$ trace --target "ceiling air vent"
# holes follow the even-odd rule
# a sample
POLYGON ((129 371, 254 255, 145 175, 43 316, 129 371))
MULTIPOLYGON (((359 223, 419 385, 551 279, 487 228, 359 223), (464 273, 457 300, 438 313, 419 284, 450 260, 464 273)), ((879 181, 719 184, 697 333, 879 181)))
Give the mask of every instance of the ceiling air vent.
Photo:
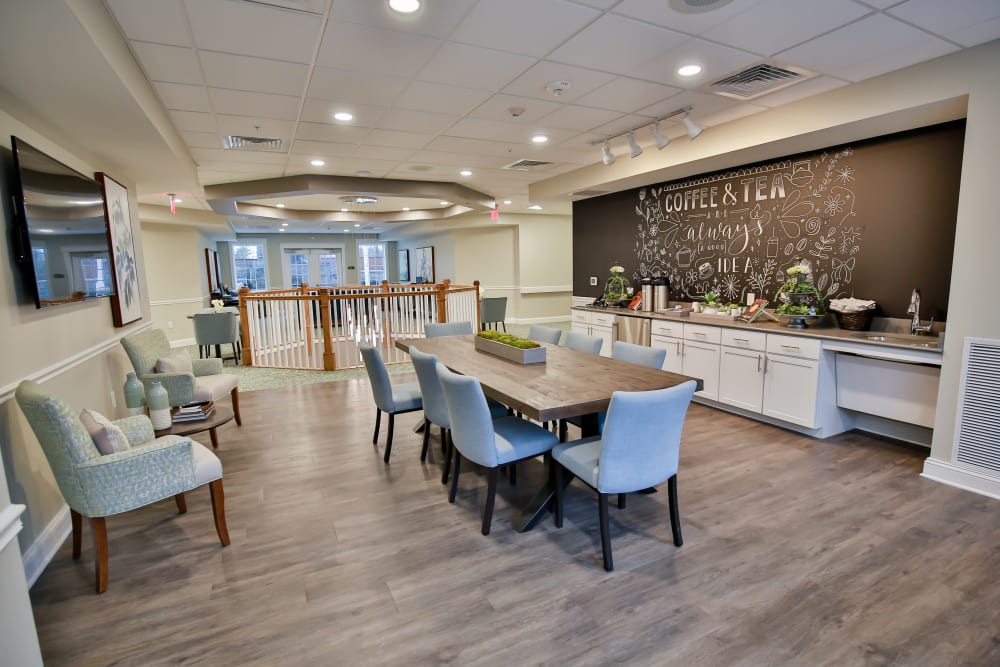
POLYGON ((229 150, 257 151, 278 152, 282 152, 282 140, 278 138, 257 137, 249 136, 230 135, 223 139, 223 148, 229 150))
POLYGON ((744 100, 749 100, 816 76, 814 72, 799 67, 781 67, 765 63, 757 65, 721 79, 713 83, 708 87, 710 91, 723 96, 744 100))
POLYGON ((522 159, 506 166, 502 169, 515 170, 528 170, 534 168, 554 164, 551 162, 526 159, 522 159))
POLYGON ((586 197, 592 197, 607 194, 609 191, 604 191, 593 189, 589 189, 587 190, 583 190, 571 193, 573 196, 586 197))

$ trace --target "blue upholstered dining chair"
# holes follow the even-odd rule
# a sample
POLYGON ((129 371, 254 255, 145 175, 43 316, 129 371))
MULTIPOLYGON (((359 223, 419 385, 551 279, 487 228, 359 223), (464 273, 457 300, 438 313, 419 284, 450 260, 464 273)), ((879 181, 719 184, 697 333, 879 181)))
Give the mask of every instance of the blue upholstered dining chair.
POLYGON ((454 465, 448 502, 455 502, 462 457, 488 469, 488 485, 482 525, 482 535, 489 535, 495 501, 499 467, 548 453, 557 442, 555 435, 539 426, 513 416, 505 416, 493 420, 480 383, 476 378, 453 373, 439 362, 437 370, 447 404, 452 428, 452 440, 454 444, 454 465))
POLYGON ((102 594, 108 587, 108 546, 106 518, 148 505, 173 496, 180 514, 186 513, 185 493, 205 484, 209 485, 217 534, 223 546, 230 543, 225 517, 221 462, 208 448, 187 438, 174 435, 155 437, 151 422, 144 414, 111 422, 123 433, 129 446, 103 456, 77 413, 60 400, 50 395, 37 382, 23 381, 16 390, 15 397, 40 443, 60 491, 70 508, 73 558, 78 559, 81 555, 82 517, 89 519, 94 541, 96 591, 102 594))
POLYGON ((507 331, 505 324, 507 297, 490 297, 482 299, 481 308, 481 321, 482 329, 486 328, 490 325, 496 325, 494 328, 502 327, 505 333, 507 331))
POLYGON ((600 527, 604 566, 607 571, 613 571, 608 512, 608 495, 639 491, 667 481, 670 519, 674 544, 678 547, 683 544, 677 497, 677 477, 681 435, 687 410, 697 385, 692 380, 670 388, 644 392, 615 392, 612 397, 602 435, 556 445, 551 452, 556 464, 556 500, 555 525, 562 528, 564 492, 562 476, 566 471, 597 491, 600 527))
POLYGON ((562 345, 573 350, 589 353, 595 355, 599 355, 603 344, 603 339, 598 336, 593 336, 575 331, 566 331, 563 337, 562 345))
POLYGON ((234 362, 237 366, 240 362, 240 317, 238 312, 224 311, 197 313, 193 315, 193 325, 196 343, 199 347, 199 355, 205 357, 211 357, 210 353, 204 353, 214 345, 217 350, 217 357, 222 358, 222 345, 231 345, 233 350, 234 362))
POLYGON ((527 339, 542 343, 558 344, 563 330, 545 326, 532 324, 529 328, 527 339))
POLYGON ((372 444, 377 444, 382 412, 386 412, 389 416, 387 438, 383 462, 388 463, 390 459, 394 427, 394 415, 422 410, 422 400, 419 384, 415 382, 392 384, 379 351, 368 343, 361 343, 360 350, 370 382, 374 400, 376 404, 376 420, 372 444))
POLYGON ((432 323, 425 324, 425 336, 429 338, 458 335, 471 335, 473 331, 472 323, 467 321, 458 321, 454 322, 432 323))

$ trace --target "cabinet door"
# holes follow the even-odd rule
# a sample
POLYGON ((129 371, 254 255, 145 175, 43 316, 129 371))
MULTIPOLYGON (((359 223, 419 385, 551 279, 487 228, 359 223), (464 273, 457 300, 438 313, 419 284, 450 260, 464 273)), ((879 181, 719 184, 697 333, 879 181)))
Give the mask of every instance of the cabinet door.
POLYGON ((731 405, 750 411, 761 412, 762 408, 764 377, 764 352, 725 347, 721 347, 721 356, 719 378, 719 402, 731 405))
POLYGON ((683 341, 678 338, 673 338, 656 335, 651 336, 651 347, 665 350, 666 354, 662 370, 681 374, 683 369, 682 354, 682 349, 683 341))
POLYGON ((606 357, 610 357, 612 353, 613 341, 613 330, 612 326, 607 326, 595 324, 590 327, 589 335, 601 337, 603 342, 601 348, 600 355, 606 357))
POLYGON ((768 354, 766 360, 762 414, 815 429, 816 404, 819 368, 819 362, 815 360, 768 354))
POLYGON ((719 345, 700 343, 687 340, 683 342, 683 365, 682 374, 701 379, 704 385, 704 389, 695 395, 718 401, 719 362, 719 345))

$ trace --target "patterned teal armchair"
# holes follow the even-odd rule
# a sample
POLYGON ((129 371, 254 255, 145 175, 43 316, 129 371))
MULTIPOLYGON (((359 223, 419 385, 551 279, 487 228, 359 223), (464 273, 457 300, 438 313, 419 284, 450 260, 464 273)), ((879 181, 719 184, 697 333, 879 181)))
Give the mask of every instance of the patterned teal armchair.
POLYGON ((222 359, 190 359, 193 372, 157 372, 156 368, 159 360, 171 357, 176 354, 163 331, 159 329, 151 329, 123 338, 121 342, 127 353, 138 377, 145 385, 147 392, 152 381, 157 379, 168 393, 171 405, 180 405, 196 401, 217 400, 230 393, 236 424, 243 425, 239 408, 238 378, 234 375, 223 373, 222 359))
POLYGON ((97 593, 105 592, 108 582, 108 553, 105 517, 133 510, 173 496, 180 514, 187 512, 184 493, 205 484, 209 484, 217 535, 224 546, 230 543, 225 517, 221 462, 209 449, 187 438, 171 435, 155 438, 150 420, 142 414, 113 422, 127 436, 129 448, 102 456, 79 416, 63 402, 49 395, 35 382, 23 381, 15 392, 16 399, 40 443, 62 494, 70 508, 72 521, 73 559, 81 556, 82 516, 89 518, 94 540, 97 593))

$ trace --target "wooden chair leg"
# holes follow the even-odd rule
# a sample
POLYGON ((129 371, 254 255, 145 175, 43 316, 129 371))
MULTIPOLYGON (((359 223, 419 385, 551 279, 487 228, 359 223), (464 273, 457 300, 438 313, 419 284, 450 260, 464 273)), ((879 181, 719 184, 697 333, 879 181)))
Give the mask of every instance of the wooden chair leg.
POLYGON ((455 448, 452 453, 454 460, 454 467, 452 475, 451 486, 448 499, 450 503, 454 503, 456 498, 457 492, 460 469, 461 453, 455 448))
POLYGON ((618 505, 618 509, 622 510, 626 509, 627 505, 627 494, 623 493, 618 493, 618 499, 617 503, 618 505))
POLYGON ((562 477, 563 473, 561 464, 554 462, 554 470, 555 480, 554 484, 555 500, 555 509, 554 524, 557 529, 563 527, 563 514, 564 492, 562 481, 562 477))
POLYGON ((179 493, 174 496, 178 511, 178 514, 185 514, 187 511, 186 503, 186 499, 184 493, 179 493))
POLYGON ((377 444, 378 436, 380 428, 381 416, 381 411, 377 406, 376 411, 376 416, 374 433, 372 441, 373 445, 377 444))
POLYGON ((106 591, 108 584, 108 550, 106 522, 104 517, 95 518, 91 517, 90 522, 93 537, 95 553, 95 572, 96 592, 99 594, 106 591))
POLYGON ((450 428, 447 432, 447 443, 445 455, 446 456, 441 479, 442 484, 447 484, 449 480, 450 471, 452 463, 452 458, 454 450, 453 442, 452 441, 450 428))
POLYGON ((75 560, 80 558, 82 549, 82 515, 74 510, 70 508, 72 529, 72 558, 75 560))
POLYGON ((598 493, 599 518, 603 557, 605 570, 609 572, 613 570, 612 552, 611 548, 609 522, 608 509, 608 494, 598 493))
POLYGON ((228 546, 230 542, 225 514, 224 499, 224 493, 222 480, 221 478, 210 483, 210 493, 216 530, 222 546, 228 546))
POLYGON ((489 535, 495 503, 496 491, 499 473, 499 467, 494 467, 489 470, 487 475, 488 481, 486 504, 483 517, 482 532, 484 536, 489 535))
POLYGON ((677 480, 676 475, 668 479, 668 493, 670 520, 674 544, 677 548, 683 545, 677 495, 677 480))
POLYGON ((239 393, 238 387, 231 390, 231 399, 233 407, 234 415, 237 425, 242 425, 242 420, 240 412, 239 399, 239 393))
POLYGON ((425 417, 424 421, 423 438, 420 460, 423 464, 426 460, 429 443, 431 425, 429 420, 425 417))
POLYGON ((387 438, 384 456, 384 461, 387 465, 390 459, 393 436, 394 428, 394 413, 389 413, 388 421, 387 438))

